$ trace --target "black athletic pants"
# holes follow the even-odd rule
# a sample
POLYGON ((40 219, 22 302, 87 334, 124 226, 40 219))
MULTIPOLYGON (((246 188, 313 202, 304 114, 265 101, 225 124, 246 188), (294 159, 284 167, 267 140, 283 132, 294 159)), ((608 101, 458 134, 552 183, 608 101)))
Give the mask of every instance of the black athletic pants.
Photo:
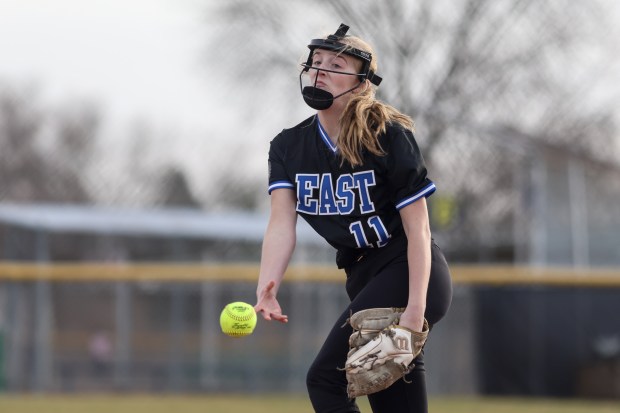
MULTIPOLYGON (((360 412, 354 400, 349 400, 346 391, 347 384, 345 372, 337 369, 344 367, 348 350, 348 340, 353 329, 345 322, 352 312, 370 308, 393 307, 405 307, 408 300, 408 269, 406 253, 406 244, 401 244, 383 251, 377 250, 346 269, 347 275, 346 289, 351 302, 335 323, 307 374, 307 387, 315 412, 320 413, 345 413, 360 412)), ((406 377, 410 383, 400 380, 385 390, 368 396, 373 413, 427 413, 427 401, 423 353, 415 359, 415 369, 406 377)), ((432 261, 425 316, 431 326, 439 321, 447 313, 452 297, 452 286, 448 267, 443 254, 433 242, 432 249, 432 261)))

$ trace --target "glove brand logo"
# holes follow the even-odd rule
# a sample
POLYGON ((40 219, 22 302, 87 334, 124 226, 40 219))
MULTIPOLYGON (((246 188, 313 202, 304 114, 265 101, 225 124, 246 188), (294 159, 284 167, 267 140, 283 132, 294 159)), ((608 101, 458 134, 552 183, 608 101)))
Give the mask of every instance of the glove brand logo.
POLYGON ((409 342, 406 338, 402 337, 396 337, 395 340, 395 345, 398 350, 403 351, 409 351, 409 345, 408 347, 409 342))

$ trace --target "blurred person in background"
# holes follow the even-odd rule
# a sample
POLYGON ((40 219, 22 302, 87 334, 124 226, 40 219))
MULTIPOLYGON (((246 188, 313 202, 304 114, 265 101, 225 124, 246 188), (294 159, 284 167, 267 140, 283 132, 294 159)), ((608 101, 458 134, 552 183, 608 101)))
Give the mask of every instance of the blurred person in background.
MULTIPOLYGON (((426 198, 436 190, 435 185, 427 176, 427 169, 413 134, 413 121, 393 107, 375 99, 375 89, 382 80, 377 74, 377 62, 372 47, 359 38, 347 35, 348 26, 342 24, 335 34, 310 41, 308 60, 301 66, 300 85, 303 98, 317 113, 291 129, 285 129, 271 141, 269 153, 269 191, 271 198, 271 212, 263 243, 255 309, 265 320, 288 321, 277 300, 278 291, 296 244, 296 222, 298 214, 304 219, 337 250, 336 264, 346 272, 346 291, 352 302, 339 315, 307 374, 307 387, 313 407, 317 413, 359 412, 358 405, 347 396, 347 379, 344 371, 337 369, 345 366, 352 327, 346 323, 350 314, 369 308, 404 307, 399 325, 413 331, 421 332, 425 318, 432 328, 448 311, 452 295, 450 273, 444 256, 431 237, 426 198)), ((415 368, 405 377, 384 390, 367 396, 374 413, 423 412, 428 411, 423 354, 415 359, 415 368)))
POLYGON ((94 374, 97 379, 107 378, 109 376, 111 369, 113 346, 109 336, 104 330, 97 330, 90 338, 88 345, 89 352, 94 374))

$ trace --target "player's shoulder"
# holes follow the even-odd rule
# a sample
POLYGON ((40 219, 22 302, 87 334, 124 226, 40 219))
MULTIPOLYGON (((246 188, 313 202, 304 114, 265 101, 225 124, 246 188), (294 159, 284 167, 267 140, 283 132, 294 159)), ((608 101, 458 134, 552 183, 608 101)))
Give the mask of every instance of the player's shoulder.
POLYGON ((315 130, 316 115, 312 115, 298 124, 290 128, 286 128, 282 130, 281 134, 284 134, 290 136, 298 135, 304 133, 309 132, 314 132, 315 130))
POLYGON ((315 123, 316 115, 313 115, 296 125, 292 127, 283 129, 273 140, 272 143, 275 142, 282 144, 290 143, 292 141, 299 141, 299 138, 309 133, 315 133, 316 129, 315 123))
POLYGON ((398 144, 400 140, 411 141, 415 141, 414 133, 412 129, 398 122, 391 122, 386 125, 386 129, 380 138, 382 144, 386 145, 398 144))

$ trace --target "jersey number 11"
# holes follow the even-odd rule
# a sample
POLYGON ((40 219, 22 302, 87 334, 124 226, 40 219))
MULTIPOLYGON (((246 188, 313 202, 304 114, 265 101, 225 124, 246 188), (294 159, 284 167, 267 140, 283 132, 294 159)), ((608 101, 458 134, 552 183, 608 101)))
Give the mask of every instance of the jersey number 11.
POLYGON ((363 248, 382 247, 386 245, 390 237, 384 225, 379 216, 375 215, 367 219, 367 228, 375 231, 377 241, 374 243, 370 243, 366 234, 363 221, 356 221, 350 224, 349 229, 353 235, 359 248, 363 248))

